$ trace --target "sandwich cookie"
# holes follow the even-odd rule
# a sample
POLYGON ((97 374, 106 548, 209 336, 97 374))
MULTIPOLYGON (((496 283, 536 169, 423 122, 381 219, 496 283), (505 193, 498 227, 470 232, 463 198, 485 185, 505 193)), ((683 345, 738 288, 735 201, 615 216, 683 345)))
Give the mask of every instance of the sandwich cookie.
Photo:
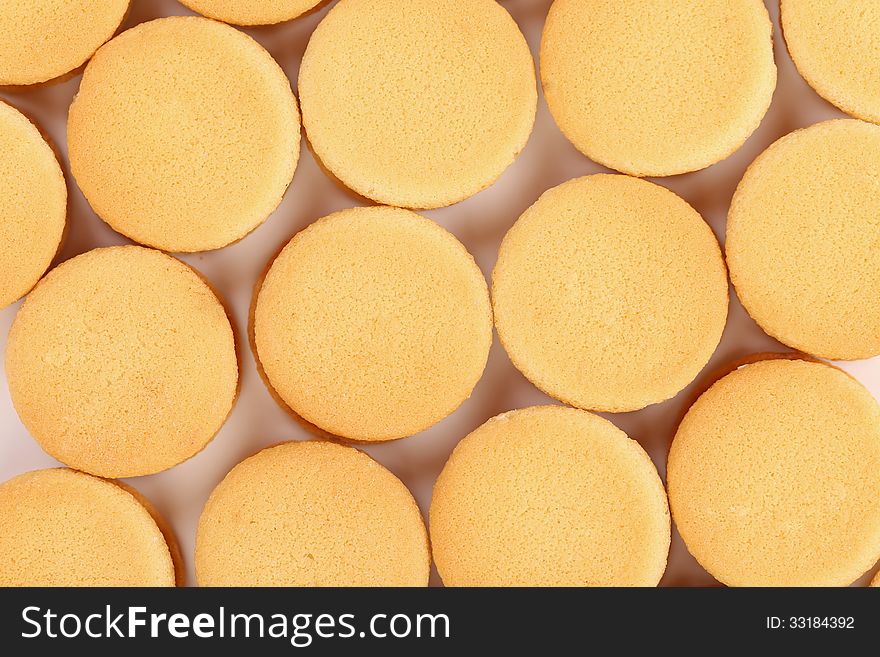
POLYGON ((845 372, 824 363, 800 360, 774 359, 746 365, 720 379, 699 398, 685 416, 672 443, 668 464, 669 496, 673 517, 688 549, 709 573, 729 586, 847 586, 873 566, 880 557, 880 408, 869 392, 845 372))
POLYGON ((670 538, 670 521, 665 491, 653 463, 641 447, 604 418, 586 412, 556 405, 512 411, 493 418, 459 442, 435 484, 429 519, 435 563, 446 586, 656 586, 666 567, 670 538))
POLYGON ((800 0, 780 0, 780 14, 784 37, 791 57, 803 77, 818 94, 845 112, 859 118, 880 124, 880 4, 873 0, 824 0, 820 2, 800 0))
POLYGON ((0 85, 30 85, 53 80, 76 69, 86 62, 102 44, 112 37, 126 16, 129 6, 128 0, 3 0, 0 16, 0 32, 3 36, 0 46, 0 85))
POLYGON ((880 354, 880 126, 849 119, 823 122, 792 133, 775 142, 750 165, 733 198, 727 224, 726 254, 732 282, 746 310, 769 335, 796 349, 830 359, 863 359, 880 354))
POLYGON ((738 149, 758 126, 768 108, 776 83, 771 21, 762 0, 697 0, 688 2, 628 0, 554 0, 545 24, 541 47, 541 78, 549 108, 560 129, 579 151, 602 165, 637 176, 665 176, 698 170, 722 160, 738 149))
POLYGON ((407 210, 385 207, 347 209, 319 220, 295 236, 272 263, 255 298, 252 326, 255 355, 274 394, 294 413, 327 433, 357 441, 382 441, 404 437, 422 431, 450 414, 469 397, 485 367, 492 338, 491 308, 485 279, 471 256, 455 237, 432 221, 407 210))
POLYGON ((296 18, 320 5, 325 0, 181 0, 183 4, 194 11, 213 19, 233 24, 247 26, 276 24, 296 18))
POLYGON ((230 413, 237 390, 238 370, 233 333, 223 306, 204 280, 189 266, 161 252, 134 246, 96 249, 59 265, 40 282, 21 307, 10 329, 6 352, 6 372, 12 401, 25 427, 49 454, 71 467, 104 477, 127 477, 150 474, 172 467, 196 454, 212 439, 230 413))
POLYGON ((600 174, 572 180, 549 190, 521 216, 504 238, 493 274, 493 297, 497 332, 514 365, 541 390, 565 403, 585 409, 618 412, 635 410, 673 397, 696 377, 717 347, 727 318, 728 285, 721 251, 713 232, 694 209, 674 193, 653 183, 621 175, 600 174))
POLYGON ((313 150, 331 174, 358 194, 388 205, 416 208, 434 208, 453 204, 481 191, 494 182, 522 150, 533 128, 537 98, 534 64, 527 43, 507 10, 493 0, 342 0, 332 8, 311 36, 299 73, 299 87, 305 131, 313 150))
POLYGON ((115 230, 140 243, 168 251, 189 252, 216 249, 240 239, 258 226, 275 210, 292 178, 299 154, 300 128, 298 109, 287 78, 276 62, 256 41, 232 27, 199 17, 170 17, 143 23, 123 33, 101 48, 85 70, 79 92, 69 111, 68 142, 72 173, 95 212, 115 230))
POLYGON ((67 191, 63 173, 52 149, 45 141, 37 128, 23 115, 12 107, 0 101, 0 218, 0 308, 11 304, 29 291, 46 271, 60 248, 66 226, 67 191))
POLYGON ((405 486, 394 475, 361 451, 328 442, 290 442, 264 450, 235 466, 211 494, 198 524, 195 554, 196 577, 200 586, 427 586, 430 560, 425 527, 417 504, 405 486))
POLYGON ((175 564, 165 535, 149 509, 135 495, 116 483, 69 469, 49 469, 25 473, 0 485, 0 586, 47 586, 60 587, 83 586, 175 586, 175 564))

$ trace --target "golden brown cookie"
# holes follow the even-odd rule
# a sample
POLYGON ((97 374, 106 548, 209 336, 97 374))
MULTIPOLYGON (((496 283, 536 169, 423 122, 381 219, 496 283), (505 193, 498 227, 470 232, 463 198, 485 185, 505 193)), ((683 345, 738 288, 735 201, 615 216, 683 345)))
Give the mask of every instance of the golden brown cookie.
POLYGON ((181 0, 182 4, 199 13, 210 18, 233 24, 250 26, 257 25, 270 25, 290 20, 296 18, 321 4, 325 0, 181 0))
POLYGON ((688 548, 704 568, 723 583, 733 586, 795 586, 848 585, 873 566, 880 555, 880 408, 869 392, 849 375, 827 364, 800 360, 776 359, 746 365, 719 380, 695 402, 682 421, 671 447, 668 465, 668 488, 673 518, 688 548))
POLYGON ((600 164, 634 175, 663 176, 699 170, 723 159, 739 148, 758 126, 768 108, 776 83, 771 21, 762 0, 666 0, 651 2, 640 0, 555 0, 547 17, 541 45, 541 77, 548 105, 563 134, 583 153, 600 164))
POLYGON ((198 525, 195 555, 196 576, 200 586, 427 586, 430 562, 426 532, 418 506, 405 486, 388 470, 358 450, 326 441, 284 443, 264 450, 235 466, 211 494, 198 525))
POLYGON ((59 265, 43 279, 25 301, 10 329, 6 353, 6 373, 13 403, 26 428, 49 454, 76 469, 107 477, 128 477, 154 473, 172 467, 196 454, 212 439, 230 412, 237 390, 238 367, 232 330, 223 306, 209 287, 193 269, 166 254, 139 246, 99 248, 59 265))
POLYGON ((842 110, 864 120, 880 123, 880 4, 874 0, 780 0, 780 18, 788 50, 800 73, 815 91, 842 110))
POLYGON ((60 247, 65 231, 67 203, 67 191, 64 176, 52 149, 45 141, 36 127, 22 114, 12 107, 0 101, 0 309, 11 304, 30 290, 49 267, 60 247))
POLYGON ((310 144, 325 167, 345 185, 361 195, 389 205, 429 209, 456 203, 490 186, 513 161, 527 141, 533 125, 537 98, 534 64, 527 43, 507 10, 493 0, 342 0, 333 7, 312 34, 298 75, 304 125, 310 144))
POLYGON ((72 71, 85 63, 102 44, 111 38, 125 17, 129 6, 129 0, 4 0, 0 12, 0 85, 29 85, 49 81, 72 71))
POLYGON ((0 586, 175 586, 175 568, 169 547, 162 532, 150 513, 135 496, 113 482, 68 469, 49 469, 25 473, 0 485, 0 586))
POLYGON ((671 398, 693 380, 715 351, 726 321, 728 303, 726 274, 721 252, 712 230, 684 200, 659 185, 626 176, 602 174, 571 180, 546 192, 520 218, 504 238, 493 275, 493 299, 497 332, 514 365, 534 384, 552 397, 581 408, 616 412, 633 410, 671 398))
POLYGON ((587 412, 559 406, 544 406, 508 412, 491 419, 459 443, 436 482, 430 510, 431 541, 438 570, 446 586, 656 586, 666 567, 670 538, 670 520, 665 492, 655 467, 642 448, 608 421, 587 412))
POLYGON ((732 282, 747 311, 768 334, 798 350, 832 359, 860 359, 880 354, 880 163, 880 126, 849 119, 823 122, 792 133, 775 142, 750 165, 733 198, 727 224, 726 254, 732 282))
POLYGON ((254 349, 267 380, 279 398, 299 416, 328 433, 358 441, 376 441, 396 439, 422 431, 452 413, 470 395, 484 369, 492 339, 491 310, 486 282, 472 257, 455 237, 432 221, 407 210, 385 207, 347 209, 319 220, 295 236, 272 263, 257 294, 253 316, 254 349))
POLYGON ((144 23, 124 32, 99 50, 85 70, 79 92, 69 111, 68 142, 72 173, 95 212, 114 229, 140 243, 170 251, 188 252, 215 249, 239 240, 263 222, 277 207, 293 176, 299 154, 300 128, 298 109, 287 78, 273 58, 252 38, 229 26, 199 17, 170 17, 144 23))

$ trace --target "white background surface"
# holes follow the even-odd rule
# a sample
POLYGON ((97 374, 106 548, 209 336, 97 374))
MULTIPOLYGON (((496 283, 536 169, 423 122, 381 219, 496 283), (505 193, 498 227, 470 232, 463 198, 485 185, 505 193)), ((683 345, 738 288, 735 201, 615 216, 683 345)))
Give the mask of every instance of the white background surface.
MULTIPOLYGON (((247 317, 253 286, 269 258, 297 232, 326 213, 360 204, 357 199, 328 179, 319 169, 310 151, 304 146, 294 181, 277 211, 259 228, 241 242, 217 251, 182 258, 207 276, 231 308, 242 364, 240 396, 230 418, 215 440, 198 456, 161 474, 126 480, 154 503, 176 532, 187 567, 189 585, 193 585, 192 556, 199 513, 212 489, 235 464, 263 447, 286 440, 310 437, 272 399, 258 376, 247 340, 247 317)), ((504 232, 543 191, 574 177, 606 170, 579 154, 561 135, 540 96, 535 131, 519 159, 493 187, 456 206, 424 213, 455 233, 473 253, 488 279, 504 232)), ((513 368, 496 338, 485 375, 468 401, 447 419, 422 434, 398 441, 364 448, 403 480, 427 514, 433 483, 453 447, 466 434, 499 412, 531 405, 554 402, 534 388, 513 368)), ((778 27, 776 0, 766 0, 776 26, 774 37, 779 79, 773 103, 759 129, 739 151, 726 160, 698 173, 654 180, 680 194, 702 214, 722 241, 728 204, 746 166, 767 146, 787 132, 842 114, 820 98, 800 78, 785 49, 778 27)), ((756 352, 788 351, 757 328, 732 294, 729 322, 717 353, 697 381, 673 400, 633 413, 605 415, 643 445, 664 475, 666 456, 677 423, 696 389, 724 364, 756 352)), ((65 126, 68 107, 80 83, 80 74, 64 82, 25 91, 0 91, 0 97, 28 114, 50 135, 61 153, 70 191, 69 235, 58 261, 64 260, 95 247, 128 242, 97 218, 72 180, 66 158, 65 126)), ((58 466, 29 435, 13 409, 4 377, 0 377, 0 482, 29 470, 58 466)), ((310 33, 329 8, 325 5, 320 11, 279 26, 244 30, 272 52, 295 86, 299 63, 310 33)), ((696 563, 675 534, 663 585, 713 585, 717 582, 696 563)), ((503 3, 517 20, 537 59, 541 30, 551 0, 507 0, 503 3)), ((135 0, 123 28, 161 16, 191 13, 173 0, 135 0)), ((880 359, 841 364, 880 398, 880 359)), ((7 332, 20 303, 0 311, 0 348, 5 349, 7 332)), ((435 571, 431 582, 440 583, 435 571)))

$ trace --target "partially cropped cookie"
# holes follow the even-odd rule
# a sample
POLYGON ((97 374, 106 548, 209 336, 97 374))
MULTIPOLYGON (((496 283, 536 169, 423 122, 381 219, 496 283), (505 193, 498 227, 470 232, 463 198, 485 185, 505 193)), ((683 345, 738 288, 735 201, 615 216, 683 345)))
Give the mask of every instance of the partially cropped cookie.
POLYGON ((219 248, 238 240, 260 225, 277 207, 294 174, 299 152, 300 130, 299 113, 288 79, 273 58, 254 39, 229 26, 199 17, 170 17, 143 23, 125 32, 101 48, 86 68, 78 94, 69 110, 68 143, 72 174, 96 213, 114 229, 138 242, 168 251, 192 252, 219 248))
POLYGON ((213 19, 233 24, 249 26, 256 25, 270 25, 290 20, 296 18, 321 4, 325 0, 181 0, 184 5, 201 14, 213 19))
POLYGON ((773 144, 750 165, 733 198, 727 224, 726 254, 732 282, 747 311, 767 333, 784 343, 799 350, 830 359, 860 359, 880 354, 880 161, 880 127, 856 120, 833 120, 790 133, 773 144))
POLYGON ((665 491, 652 461, 639 445, 606 420, 587 412, 556 405, 507 412, 490 420, 459 442, 435 484, 430 512, 431 542, 438 570, 446 586, 655 586, 665 571, 670 540, 670 522, 665 491))
POLYGON ((175 568, 168 542, 148 509, 131 493, 116 483, 68 469, 49 469, 25 473, 0 485, 0 586, 175 586, 175 568))
POLYGON ((228 416, 237 392, 238 369, 233 334, 225 310, 212 290, 192 268, 165 254, 139 246, 99 248, 69 260, 52 270, 29 295, 11 326, 6 351, 6 373, 13 403, 25 427, 49 454, 73 468, 107 477, 128 477, 154 473, 172 467, 199 452, 212 438, 228 416))
POLYGON ((195 554, 196 577, 200 586, 427 586, 430 562, 426 530, 417 504, 405 486, 392 473, 360 451, 327 441, 287 443, 264 450, 235 466, 211 494, 198 524, 195 554))
POLYGON ((325 167, 345 185, 361 195, 385 204, 415 208, 445 207, 471 196, 492 184, 514 160, 529 138, 535 116, 537 95, 534 65, 527 43, 506 9, 493 0, 342 0, 332 8, 311 36, 298 77, 304 124, 309 142, 325 167))
POLYGON ((45 272, 58 252, 64 235, 66 219, 67 191, 63 174, 53 151, 34 124, 14 108, 0 101, 0 200, 0 308, 7 306, 28 292, 45 272))
POLYGON ((762 0, 645 1, 641 0, 555 0, 547 17, 541 45, 541 77, 549 108, 561 131, 583 153, 600 164, 637 176, 667 176, 701 169, 723 159, 739 148, 758 126, 768 108, 776 83, 771 21, 762 0))
POLYGON ((880 124, 880 4, 873 0, 780 0, 780 15, 783 32, 789 52, 800 73, 817 93, 842 110, 856 117, 880 124))
POLYGON ((455 237, 432 221, 407 210, 385 207, 347 209, 319 220, 295 236, 272 263, 256 296, 253 317, 253 335, 256 356, 273 391, 297 415, 328 433, 358 441, 394 440, 422 431, 452 413, 470 395, 484 369, 492 339, 491 308, 485 279, 471 256, 455 237))
POLYGON ((697 400, 682 421, 671 447, 668 465, 669 496, 674 520, 690 552, 708 572, 730 586, 825 586, 850 584, 874 565, 880 556, 880 406, 866 389, 844 372, 825 363, 777 359, 748 364, 719 380, 697 400))
POLYGON ((101 45, 111 38, 125 17, 129 7, 129 0, 4 0, 0 9, 0 85, 29 85, 49 81, 69 73, 86 62, 101 45))
POLYGON ((497 332, 513 363, 537 387, 557 399, 581 408, 614 412, 634 410, 671 398, 694 379, 716 348, 726 321, 728 301, 726 273, 720 249, 712 230, 692 207, 674 193, 653 183, 626 176, 601 174, 572 180, 549 190, 519 218, 504 238, 493 274, 493 299, 497 332))

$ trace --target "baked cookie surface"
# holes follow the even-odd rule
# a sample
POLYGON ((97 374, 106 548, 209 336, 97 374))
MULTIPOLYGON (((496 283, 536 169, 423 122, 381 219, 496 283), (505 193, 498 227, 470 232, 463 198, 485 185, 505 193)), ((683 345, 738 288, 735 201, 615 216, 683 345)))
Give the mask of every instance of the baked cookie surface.
POLYGON ((844 119, 824 122, 793 132, 774 143, 751 164, 733 196, 727 224, 726 255, 732 281, 746 310, 769 335, 796 349, 829 359, 857 359, 880 355, 880 161, 880 127, 857 120, 844 119))
POLYGON ((0 485, 0 586, 175 586, 175 570, 168 544, 149 511, 131 494, 113 482, 68 469, 47 469, 22 474, 0 485))
POLYGON ((213 19, 233 24, 249 26, 256 25, 270 25, 290 20, 298 17, 316 7, 326 0, 182 0, 182 4, 203 15, 213 19))
POLYGON ((52 149, 46 142, 35 125, 16 109, 0 101, 0 219, 0 309, 11 304, 29 291, 49 267, 60 247, 65 231, 67 207, 67 190, 63 173, 52 149))
POLYGON ((683 420, 671 446, 667 475, 672 516, 691 554, 716 578, 730 586, 811 586, 848 585, 874 565, 880 555, 880 407, 868 391, 847 374, 825 363, 778 359, 748 364, 720 379, 696 401, 683 420))
POLYGON ((738 149, 758 126, 770 103, 776 82, 771 21, 761 0, 700 0, 685 2, 674 0, 554 0, 546 22, 541 45, 541 76, 547 102, 558 126, 575 147, 594 161, 622 172, 640 176, 664 176, 699 170, 723 159, 738 149))
POLYGON ((780 13, 783 32, 788 50, 800 73, 815 91, 842 110, 858 118, 880 124, 880 4, 872 0, 823 0, 819 2, 804 0, 780 0, 780 13))
POLYGON ((430 220, 407 210, 385 207, 347 209, 321 219, 296 235, 273 261, 256 296, 253 317, 254 351, 271 388, 293 412, 326 432, 356 441, 376 441, 400 438, 422 431, 452 413, 470 394, 483 373, 492 339, 491 307, 485 279, 470 254, 454 236, 430 220))
POLYGON ((496 327, 501 341, 515 366, 535 385, 556 399, 580 408, 616 412, 634 410, 672 397, 691 382, 708 361, 718 343, 726 321, 728 303, 726 274, 720 248, 712 231, 695 210, 673 192, 649 182, 621 175, 599 174, 569 181, 544 193, 515 223, 503 240, 493 274, 492 287, 496 327))
POLYGON ((129 0, 4 0, 0 9, 0 75, 0 85, 29 85, 49 81, 71 72, 86 62, 101 45, 111 38, 125 17, 129 7, 129 0))
POLYGON ((544 406, 508 412, 491 419, 458 443, 435 485, 429 519, 434 560, 446 586, 655 586, 665 571, 670 541, 670 518, 664 488, 652 461, 639 445, 606 420, 584 411, 558 406, 544 406))
POLYGON ((12 401, 25 427, 49 454, 71 467, 105 477, 127 477, 154 473, 172 467, 197 453, 213 438, 231 410, 237 391, 238 370, 233 333, 223 306, 209 287, 192 268, 165 254, 138 246, 100 248, 76 257, 54 268, 28 297, 11 325, 6 352, 6 372, 12 401))
POLYGON ((200 518, 196 541, 195 562, 197 581, 202 586, 427 586, 430 558, 424 522, 412 495, 394 475, 361 451, 329 442, 288 442, 262 451, 235 466, 212 493, 200 518))
POLYGON ((85 70, 79 92, 70 109, 67 133, 72 174, 96 213, 114 229, 139 243, 169 251, 191 252, 221 248, 249 234, 275 210, 292 179, 299 155, 300 125, 298 109, 288 79, 273 58, 256 41, 235 28, 200 17, 169 17, 141 24, 123 33, 100 49, 85 70))
POLYGON ((528 45, 507 10, 493 0, 343 0, 334 6, 314 31, 303 58, 298 81, 304 126, 309 142, 325 167, 341 182, 359 194, 384 204, 415 208, 434 208, 456 203, 490 186, 513 161, 531 134, 537 103, 535 71, 528 45))

